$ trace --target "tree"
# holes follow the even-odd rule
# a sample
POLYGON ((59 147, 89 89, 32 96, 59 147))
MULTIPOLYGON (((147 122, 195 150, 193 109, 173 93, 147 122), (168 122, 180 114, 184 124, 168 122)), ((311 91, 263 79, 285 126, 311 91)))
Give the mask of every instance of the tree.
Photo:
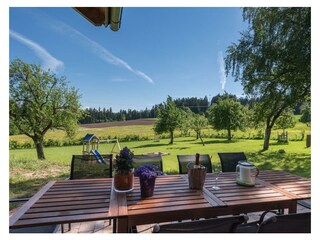
POLYGON ((302 116, 300 118, 300 122, 306 123, 308 127, 309 126, 311 125, 311 109, 310 102, 307 102, 303 104, 301 108, 302 114, 302 116))
POLYGON ((155 126, 154 131, 158 134, 164 133, 165 132, 169 132, 170 134, 170 140, 169 144, 173 144, 174 136, 174 130, 175 130, 179 127, 181 116, 180 110, 177 108, 171 96, 168 96, 166 102, 163 103, 158 109, 158 118, 155 124, 155 126))
POLYGON ((189 136, 189 131, 192 127, 193 114, 194 114, 189 107, 181 107, 181 109, 179 109, 181 114, 178 128, 179 128, 183 136, 189 136))
POLYGON ((59 78, 49 70, 45 72, 40 66, 33 64, 28 64, 19 59, 16 59, 11 62, 9 75, 10 79, 9 100, 9 113, 10 121, 18 128, 20 132, 26 135, 32 139, 36 147, 38 159, 45 159, 43 147, 44 136, 49 129, 58 128, 64 128, 68 136, 71 137, 75 135, 78 119, 81 115, 78 92, 73 88, 68 88, 64 77, 59 78))
POLYGON ((205 145, 202 138, 201 133, 201 132, 203 129, 208 127, 208 120, 204 115, 198 114, 193 114, 192 123, 191 128, 196 132, 196 136, 197 140, 199 137, 201 141, 204 147, 204 145, 205 145))
POLYGON ((311 8, 244 8, 243 13, 243 19, 248 21, 249 25, 248 31, 243 32, 238 44, 233 44, 227 48, 226 65, 226 71, 227 75, 231 72, 236 81, 240 80, 246 94, 250 96, 258 99, 255 115, 257 121, 265 121, 265 134, 263 150, 268 150, 271 131, 276 121, 286 109, 293 108, 299 103, 304 101, 306 97, 310 96, 311 86, 311 74, 310 70, 311 56, 311 8))
POLYGON ((274 129, 281 129, 283 130, 283 134, 285 134, 285 130, 288 128, 293 128, 295 126, 296 122, 296 121, 293 115, 292 111, 294 110, 291 109, 285 110, 287 111, 282 112, 281 116, 279 117, 275 123, 274 129))
POLYGON ((220 130, 227 130, 228 134, 228 141, 230 141, 232 137, 231 134, 231 130, 243 129, 245 125, 246 119, 246 108, 237 101, 231 98, 220 98, 216 104, 211 105, 208 111, 208 118, 209 122, 215 129, 220 130))

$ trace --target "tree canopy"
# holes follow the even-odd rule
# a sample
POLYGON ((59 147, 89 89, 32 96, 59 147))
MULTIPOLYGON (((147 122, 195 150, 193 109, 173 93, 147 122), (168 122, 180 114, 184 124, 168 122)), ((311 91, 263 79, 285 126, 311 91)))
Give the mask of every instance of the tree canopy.
POLYGON ((236 81, 241 81, 245 94, 259 99, 257 108, 256 106, 255 116, 257 121, 264 121, 266 126, 263 150, 268 150, 271 130, 277 119, 286 108, 294 108, 297 104, 301 103, 310 95, 311 87, 311 74, 310 70, 311 56, 311 8, 302 8, 294 7, 292 8, 243 8, 243 19, 249 23, 248 30, 243 32, 238 44, 233 43, 227 48, 226 65, 226 72, 234 76, 236 81))
POLYGON ((201 135, 201 131, 206 128, 208 127, 208 120, 204 115, 200 114, 193 114, 191 124, 192 122, 191 127, 196 133, 196 138, 198 139, 199 137, 201 141, 204 147, 204 145, 205 145, 201 135))
POLYGON ((274 127, 274 129, 281 129, 283 130, 283 134, 285 133, 285 129, 289 128, 293 128, 296 124, 296 121, 293 115, 293 110, 291 109, 287 109, 286 111, 282 112, 282 113, 278 119, 276 121, 274 127))
POLYGON ((208 110, 208 114, 209 122, 215 129, 220 130, 227 130, 228 134, 228 141, 230 141, 232 137, 231 134, 231 130, 243 129, 245 125, 246 121, 246 108, 237 101, 232 98, 220 98, 217 103, 212 105, 208 110))
POLYGON ((158 118, 155 125, 154 131, 159 134, 167 132, 171 133, 170 134, 170 143, 168 144, 173 144, 174 136, 174 130, 175 130, 179 127, 180 123, 181 115, 181 110, 177 108, 171 96, 168 96, 166 102, 162 103, 164 104, 158 108, 158 118))
POLYGON ((58 78, 53 72, 42 70, 40 65, 28 64, 19 59, 11 61, 9 77, 10 81, 9 98, 9 111, 10 123, 14 124, 20 132, 31 138, 34 142, 36 147, 38 159, 45 159, 43 147, 44 136, 49 129, 58 128, 63 128, 71 138, 75 133, 77 122, 81 115, 78 91, 73 88, 68 88, 65 77, 58 78))

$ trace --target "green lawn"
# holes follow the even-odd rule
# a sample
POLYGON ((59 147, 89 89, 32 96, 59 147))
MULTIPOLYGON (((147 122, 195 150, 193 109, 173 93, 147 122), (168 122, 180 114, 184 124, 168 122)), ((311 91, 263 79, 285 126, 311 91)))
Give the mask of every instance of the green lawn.
MULTIPOLYGON (((212 158, 212 164, 215 165, 219 163, 218 152, 244 151, 247 156, 249 161, 254 162, 261 170, 270 169, 280 169, 306 177, 310 177, 311 167, 311 149, 305 147, 305 141, 293 141, 288 144, 278 144, 274 141, 270 141, 270 149, 264 152, 260 152, 263 142, 262 140, 234 140, 229 143, 223 139, 215 139, 203 138, 206 144, 204 147, 200 141, 192 137, 187 137, 183 138, 175 138, 174 144, 168 145, 169 139, 162 139, 157 142, 151 140, 147 141, 125 142, 121 142, 121 147, 127 146, 137 154, 152 152, 165 152, 170 154, 163 157, 164 171, 169 174, 178 173, 177 154, 194 154, 198 152, 201 154, 209 154, 212 158), (283 149, 286 153, 279 153, 279 149, 283 149)), ((35 149, 10 150, 10 197, 27 197, 31 196, 44 184, 50 180, 59 179, 64 179, 69 176, 70 166, 72 154, 82 154, 82 146, 71 146, 67 147, 57 147, 45 148, 46 160, 36 160, 36 153, 35 149)), ((109 153, 113 144, 102 143, 99 147, 100 153, 109 153)))

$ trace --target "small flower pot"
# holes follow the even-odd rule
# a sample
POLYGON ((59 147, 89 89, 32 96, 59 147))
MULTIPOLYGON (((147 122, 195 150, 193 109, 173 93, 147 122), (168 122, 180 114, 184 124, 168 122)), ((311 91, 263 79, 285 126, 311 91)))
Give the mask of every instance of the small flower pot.
POLYGON ((117 192, 129 192, 133 190, 134 178, 133 171, 131 170, 129 171, 123 172, 119 172, 115 174, 114 179, 114 190, 117 192))
POLYGON ((154 189, 156 177, 149 178, 145 178, 139 177, 140 181, 141 197, 144 198, 153 196, 154 193, 154 189))

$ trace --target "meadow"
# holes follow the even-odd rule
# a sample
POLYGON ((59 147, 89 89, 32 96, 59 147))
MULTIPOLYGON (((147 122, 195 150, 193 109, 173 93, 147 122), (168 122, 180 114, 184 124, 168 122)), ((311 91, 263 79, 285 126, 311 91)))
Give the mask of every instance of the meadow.
MULTIPOLYGON (((257 165, 261 170, 274 169, 282 170, 286 171, 309 178, 311 173, 311 148, 306 148, 306 141, 301 139, 302 134, 308 134, 311 129, 300 123, 293 129, 288 129, 289 135, 294 139, 287 144, 279 144, 276 139, 278 131, 273 132, 274 137, 270 142, 270 147, 268 151, 261 152, 263 140, 259 139, 249 138, 249 134, 257 136, 259 133, 252 131, 234 133, 234 138, 230 143, 223 137, 223 132, 218 133, 209 128, 204 133, 204 145, 192 135, 189 137, 181 137, 177 131, 173 145, 168 144, 169 140, 164 136, 156 139, 152 130, 152 126, 130 126, 88 129, 80 129, 78 137, 83 136, 88 132, 93 133, 102 138, 112 137, 131 136, 135 135, 142 136, 149 140, 137 141, 120 141, 121 148, 127 146, 137 154, 156 152, 169 153, 163 156, 163 163, 164 171, 168 174, 173 174, 178 173, 178 164, 176 155, 181 154, 193 154, 197 153, 210 155, 212 159, 213 169, 219 164, 218 152, 230 152, 243 151, 247 156, 248 160, 257 165), (242 138, 238 136, 247 136, 242 138)), ((10 198, 30 197, 43 185, 51 180, 65 179, 69 177, 70 165, 73 154, 82 154, 82 145, 76 145, 72 146, 46 147, 44 149, 46 160, 37 160, 35 148, 9 150, 9 157, 10 175, 9 179, 10 189, 10 198)), ((104 142, 99 145, 99 149, 100 153, 110 153, 114 143, 108 143, 104 142)), ((62 131, 51 131, 46 137, 55 139, 64 138, 62 131)), ((10 140, 14 139, 20 141, 25 141, 24 136, 11 136, 10 140)), ((120 151, 116 148, 114 154, 120 151)))

